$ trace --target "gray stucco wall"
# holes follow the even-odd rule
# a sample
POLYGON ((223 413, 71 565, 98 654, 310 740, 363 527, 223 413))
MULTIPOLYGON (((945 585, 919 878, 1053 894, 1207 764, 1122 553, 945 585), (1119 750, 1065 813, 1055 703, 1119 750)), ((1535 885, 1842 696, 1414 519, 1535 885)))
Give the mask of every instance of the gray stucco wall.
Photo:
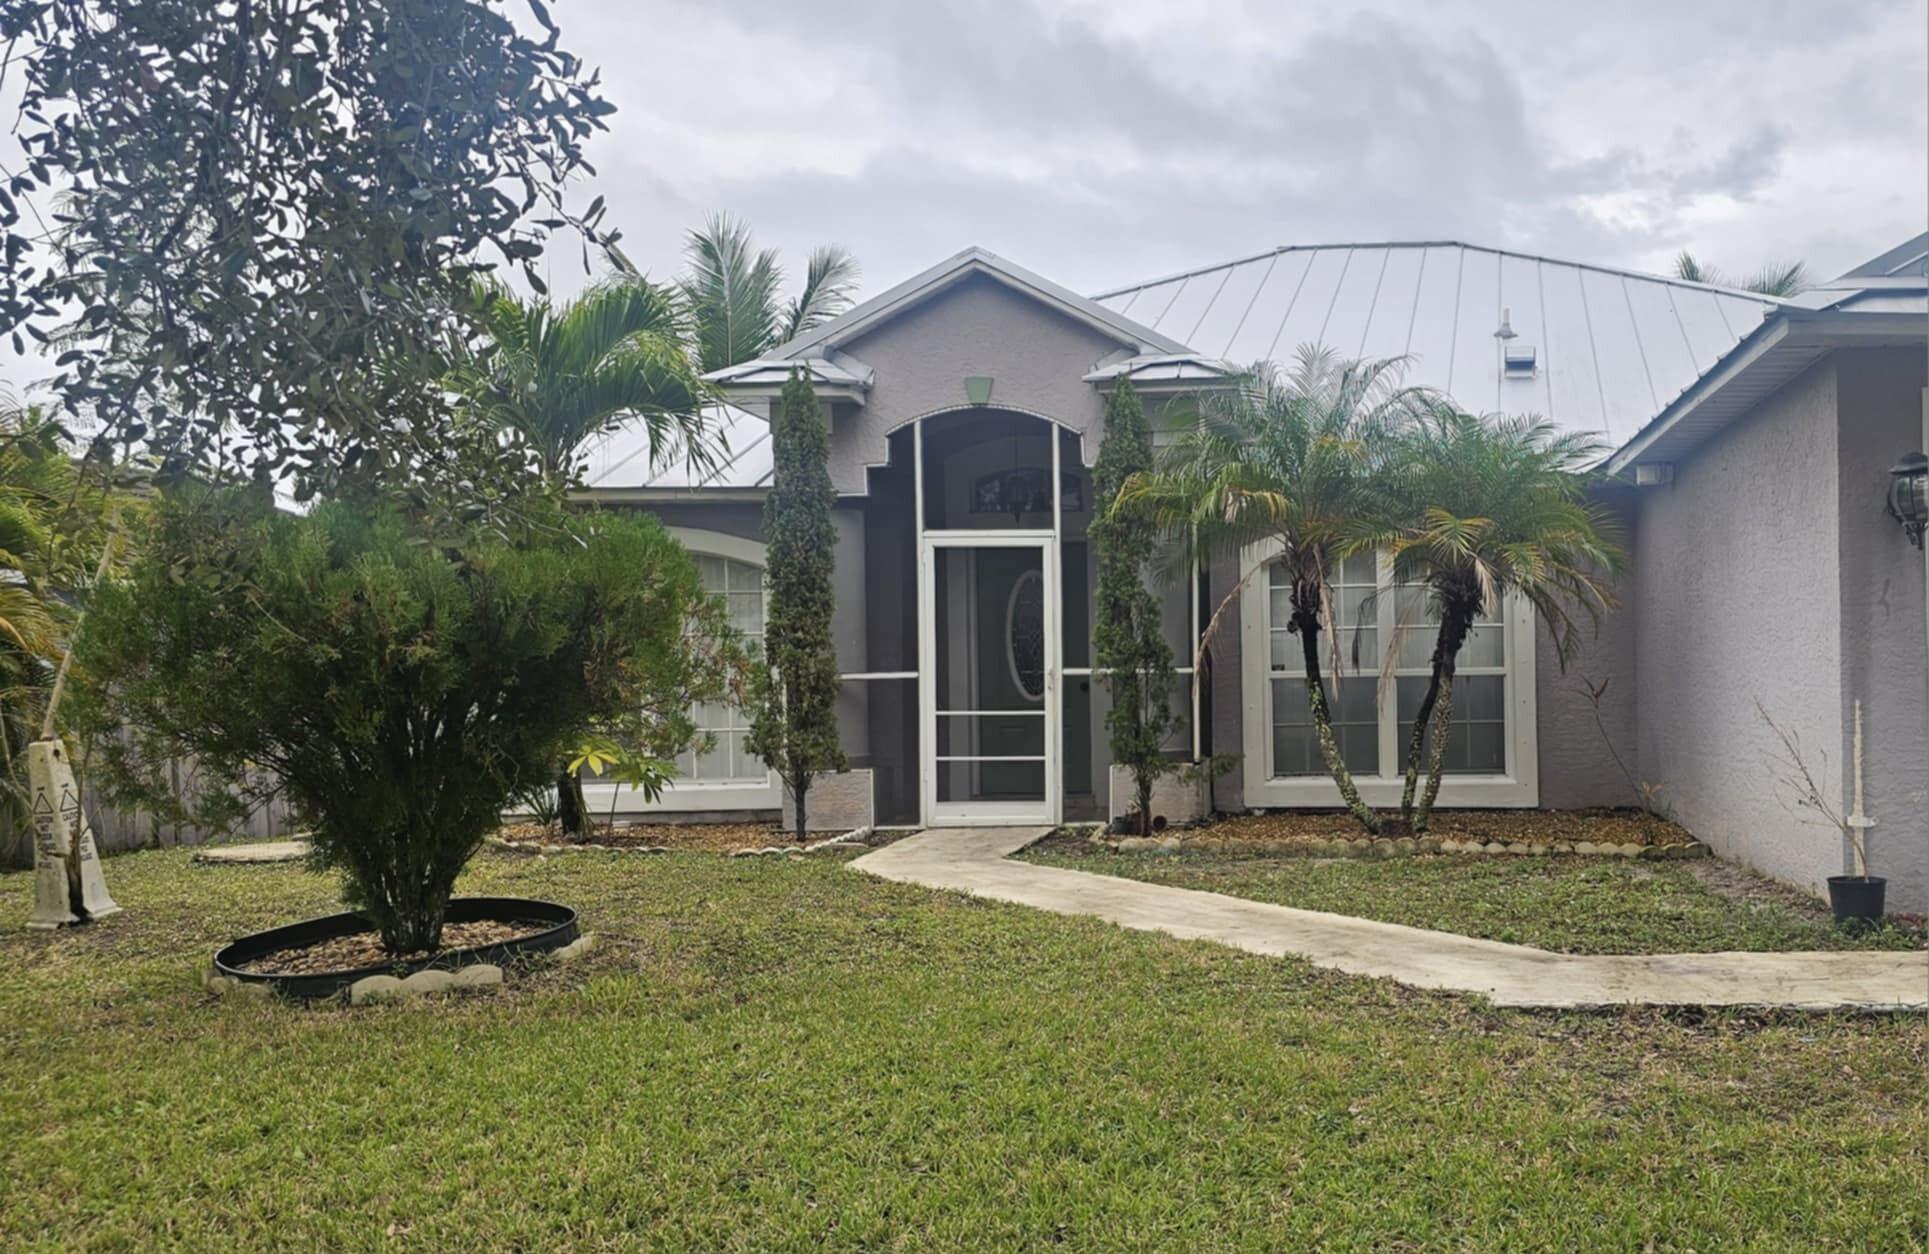
MULTIPOLYGON (((868 669, 867 628, 865 611, 866 541, 863 514, 854 503, 841 503, 832 516, 837 537, 835 557, 833 631, 840 671, 856 672, 868 669)), ((732 502, 655 502, 638 507, 654 514, 668 527, 715 532, 744 539, 763 541, 761 504, 732 502)))
POLYGON ((1923 447, 1922 389, 1925 383, 1924 357, 1918 349, 1845 352, 1835 357, 1839 391, 1838 492, 1841 508, 1840 553, 1844 721, 1852 726, 1852 701, 1863 700, 1867 808, 1878 824, 1868 837, 1871 872, 1889 878, 1889 908, 1929 914, 1929 674, 1923 555, 1912 547, 1885 507, 1889 468, 1901 454, 1923 447))
POLYGON ((1921 446, 1924 366, 1919 350, 1840 351, 1820 362, 1679 465, 1673 486, 1641 491, 1635 563, 1640 773, 1665 785, 1663 799, 1682 823, 1722 854, 1820 894, 1827 876, 1853 869, 1849 848, 1827 823, 1795 805, 1784 753, 1756 710, 1757 700, 1800 744, 1811 773, 1845 811, 1851 790, 1853 702, 1864 702, 1867 808, 1878 824, 1870 839, 1871 871, 1889 878, 1889 910, 1929 912, 1929 690, 1923 561, 1884 510, 1888 468, 1901 453, 1921 446))
MULTIPOLYGON (((1552 637, 1543 627, 1536 630, 1536 699, 1540 805, 1552 809, 1638 805, 1639 793, 1614 761, 1615 752, 1632 772, 1636 765, 1637 581, 1629 571, 1616 582, 1617 607, 1603 614, 1597 633, 1581 618, 1580 652, 1563 667, 1552 637), (1605 682, 1599 723, 1582 689, 1605 682)), ((1610 512, 1630 553, 1635 549, 1636 507, 1626 489, 1607 489, 1596 496, 1597 503, 1610 512)))
MULTIPOLYGON (((1211 704, 1208 720, 1210 730, 1209 749, 1212 754, 1243 754, 1243 714, 1246 697, 1242 682, 1241 635, 1237 602, 1224 614, 1210 644, 1208 660, 1212 673, 1206 682, 1211 704)), ((1201 616, 1201 630, 1205 631, 1212 616, 1237 583, 1240 573, 1236 562, 1226 560, 1215 563, 1208 573, 1208 595, 1201 616)), ((1224 812, 1242 812, 1245 808, 1242 770, 1237 768, 1210 782, 1207 805, 1224 812)))
POLYGON ((991 405, 1046 416, 1081 433, 1086 461, 1095 456, 1104 398, 1081 378, 1104 358, 1121 350, 1121 344, 988 278, 975 276, 844 346, 844 350, 876 370, 876 382, 862 408, 847 416, 840 412, 834 425, 831 461, 832 481, 840 493, 859 494, 867 491, 865 467, 888 462, 888 433, 914 418, 966 406, 964 378, 988 375, 994 380, 991 405))
POLYGON ((668 527, 706 530, 762 542, 762 508, 760 504, 741 502, 710 502, 694 500, 654 503, 637 507, 655 515, 668 527))
POLYGON ((1673 485, 1642 490, 1634 551, 1639 773, 1663 786, 1662 800, 1675 817, 1720 854, 1745 861, 1778 878, 1818 891, 1841 866, 1840 839, 1794 811, 1792 798, 1778 780, 1777 741, 1756 710, 1760 705, 1839 777, 1843 739, 1838 563, 1840 544, 1835 363, 1824 359, 1677 466, 1673 485))

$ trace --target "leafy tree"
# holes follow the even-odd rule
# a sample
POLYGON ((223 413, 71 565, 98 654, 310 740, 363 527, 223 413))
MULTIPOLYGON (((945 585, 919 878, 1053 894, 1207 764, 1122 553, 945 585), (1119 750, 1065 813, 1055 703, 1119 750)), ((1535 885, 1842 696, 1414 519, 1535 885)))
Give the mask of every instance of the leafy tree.
POLYGON ((1676 277, 1686 281, 1739 288, 1770 296, 1788 298, 1799 294, 1811 286, 1804 261, 1773 263, 1765 266, 1753 275, 1737 280, 1731 279, 1712 266, 1703 265, 1686 249, 1677 255, 1675 267, 1676 277))
MULTIPOLYGON (((312 828, 319 860, 344 872, 350 901, 366 912, 393 954, 435 948, 456 877, 514 794, 548 777, 585 726, 635 707, 642 689, 673 692, 699 662, 685 642, 688 623, 707 604, 694 564, 653 518, 642 515, 520 517, 512 524, 476 524, 460 537, 428 532, 396 507, 330 502, 301 517, 278 512, 263 492, 183 490, 167 499, 128 578, 97 591, 79 643, 90 699, 120 715, 155 762, 188 752, 248 787, 258 763, 312 828)), ((686 706, 670 703, 663 717, 675 720, 686 706)))
POLYGON ((785 305, 780 295, 785 275, 775 250, 756 248, 747 224, 720 212, 690 234, 685 244, 689 267, 681 286, 692 315, 699 362, 706 373, 756 358, 776 345, 812 329, 848 308, 859 278, 857 262, 846 250, 835 246, 819 246, 809 256, 803 288, 785 305))
POLYGON ((1150 471, 1153 463, 1151 433, 1142 404, 1129 380, 1120 380, 1106 401, 1103 440, 1093 472, 1094 516, 1089 533, 1097 565, 1094 643, 1096 665, 1104 674, 1111 700, 1106 719, 1112 761, 1131 772, 1140 835, 1151 834, 1153 789, 1159 777, 1175 769, 1163 746, 1177 721, 1171 706, 1173 654, 1163 634, 1159 602, 1148 586, 1159 542, 1158 526, 1143 497, 1120 496, 1129 481, 1150 471))
POLYGON ((52 388, 65 410, 97 416, 102 446, 139 441, 170 464, 232 467, 261 479, 292 480, 298 492, 329 491, 347 466, 371 477, 443 487, 472 507, 519 488, 518 476, 492 473, 507 453, 494 435, 462 429, 441 380, 449 345, 474 333, 473 276, 498 260, 521 265, 540 290, 535 263, 551 230, 572 225, 602 243, 600 199, 579 215, 566 208, 563 188, 586 168, 581 145, 611 111, 536 0, 529 4, 543 35, 520 34, 495 0, 335 0, 327 4, 234 0, 0 0, 0 23, 23 94, 15 130, 26 157, 0 190, 0 327, 15 343, 62 341, 52 388))
POLYGON ((1424 832, 1439 788, 1449 739, 1453 685, 1458 655, 1482 610, 1497 610, 1511 593, 1528 598, 1553 637, 1563 666, 1581 645, 1577 611, 1597 625, 1600 611, 1616 603, 1610 578, 1626 564, 1614 521, 1586 498, 1586 468, 1606 451, 1592 435, 1559 432, 1550 424, 1529 419, 1473 416, 1443 402, 1426 407, 1399 435, 1383 516, 1361 542, 1391 553, 1395 585, 1424 587, 1436 626, 1429 679, 1408 740, 1401 817, 1411 832, 1424 832), (1424 793, 1415 801, 1423 760, 1428 777, 1424 793))
MULTIPOLYGON (((1349 812, 1370 834, 1380 831, 1380 821, 1361 798, 1332 728, 1329 684, 1319 645, 1330 637, 1333 678, 1341 678, 1346 660, 1332 614, 1331 576, 1369 525, 1376 486, 1393 433, 1425 402, 1423 392, 1399 386, 1399 360, 1342 361, 1327 350, 1304 347, 1289 373, 1262 363, 1244 388, 1206 399, 1151 474, 1138 476, 1127 489, 1126 498, 1143 500, 1163 529, 1189 539, 1200 559, 1238 557, 1251 544, 1272 541, 1289 579, 1290 629, 1300 643, 1309 711, 1323 759, 1349 812)), ((1208 623, 1207 639, 1215 635, 1227 607, 1264 568, 1248 570, 1208 623)))
MULTIPOLYGON (((711 463, 715 438, 703 412, 710 395, 690 359, 675 292, 636 276, 624 275, 594 286, 577 298, 559 304, 543 297, 524 300, 493 279, 478 281, 474 296, 485 337, 480 345, 462 352, 449 381, 464 402, 465 421, 513 434, 533 453, 538 473, 554 489, 569 486, 580 472, 580 451, 589 440, 627 422, 642 422, 654 464, 664 464, 680 454, 703 466, 711 463)), ((581 746, 574 746, 557 764, 555 814, 565 835, 582 836, 590 827, 580 771, 581 746)), ((652 756, 623 760, 626 773, 649 782, 652 756)), ((599 752, 592 759, 600 768, 609 755, 599 752)))
POLYGON ((831 514, 836 497, 828 472, 829 436, 827 421, 813 388, 802 373, 794 370, 772 415, 773 484, 764 504, 763 527, 767 551, 768 610, 762 664, 754 674, 749 704, 753 720, 746 746, 776 770, 795 805, 795 835, 803 841, 807 830, 807 794, 815 774, 846 769, 848 762, 839 745, 835 705, 840 686, 831 631, 835 537, 831 514))

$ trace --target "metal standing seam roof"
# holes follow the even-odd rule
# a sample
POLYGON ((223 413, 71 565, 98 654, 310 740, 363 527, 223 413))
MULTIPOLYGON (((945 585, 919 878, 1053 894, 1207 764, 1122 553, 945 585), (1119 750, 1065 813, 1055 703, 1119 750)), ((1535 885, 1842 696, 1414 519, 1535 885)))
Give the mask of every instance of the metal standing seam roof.
POLYGON ((718 404, 710 413, 726 450, 712 472, 698 477, 686 462, 678 461, 667 466, 651 466, 647 428, 640 422, 626 424, 590 442, 583 451, 586 463, 583 479, 584 488, 662 491, 691 490, 702 488, 751 490, 767 487, 774 472, 768 421, 762 416, 734 405, 718 404))
POLYGON ((1613 446, 1625 441, 1786 302, 1754 293, 1458 242, 1442 241, 1290 246, 1102 293, 1098 303, 1184 342, 1200 354, 1242 363, 1289 360, 1302 344, 1324 345, 1345 358, 1409 357, 1406 382, 1438 388, 1470 410, 1536 414, 1565 429, 1599 432, 1613 446), (1533 350, 1532 367, 1507 368, 1502 350, 1533 350))
MULTIPOLYGON (((819 330, 776 349, 751 367, 774 371, 801 357, 827 357, 831 345, 939 291, 969 272, 985 273, 1146 342, 1136 363, 1288 361, 1302 344, 1323 344, 1345 357, 1409 357, 1406 382, 1442 389, 1471 410, 1536 414, 1565 429, 1597 432, 1615 448, 1625 443, 1788 302, 1750 292, 1452 241, 1287 246, 1082 298, 979 248, 968 249, 861 304, 819 330), (1532 366, 1509 368, 1503 354, 1532 348, 1532 366)), ((730 456, 715 472, 694 483, 686 465, 652 469, 640 427, 619 429, 589 449, 588 488, 753 489, 768 486, 771 468, 767 421, 749 410, 724 404, 718 410, 730 456)))
POLYGON ((1769 317, 1720 362, 1654 416, 1607 460, 1607 468, 1616 474, 1640 462, 1670 460, 1687 455, 1722 428, 1746 415, 1754 406, 1835 349, 1847 347, 1916 346, 1929 340, 1929 231, 1833 279, 1815 284, 1769 317))

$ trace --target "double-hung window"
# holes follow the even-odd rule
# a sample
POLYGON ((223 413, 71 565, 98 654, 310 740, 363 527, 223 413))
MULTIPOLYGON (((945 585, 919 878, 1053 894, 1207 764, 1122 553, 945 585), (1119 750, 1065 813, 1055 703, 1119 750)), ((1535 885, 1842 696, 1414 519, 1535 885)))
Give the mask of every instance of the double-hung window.
MULTIPOLYGON (((1335 741, 1365 800, 1375 806, 1398 805, 1411 728, 1429 681, 1436 626, 1424 588, 1394 586, 1390 561, 1368 554, 1348 558, 1331 576, 1330 607, 1318 649, 1335 741)), ((1302 639, 1291 628, 1291 581, 1272 544, 1249 549, 1242 569, 1264 566, 1242 598, 1241 650, 1244 681, 1244 781, 1247 806, 1332 806, 1340 803, 1309 713, 1302 639)), ((1458 655, 1450 719, 1452 726, 1440 805, 1534 805, 1538 799, 1534 703, 1534 614, 1523 600, 1512 598, 1482 614, 1458 655)))

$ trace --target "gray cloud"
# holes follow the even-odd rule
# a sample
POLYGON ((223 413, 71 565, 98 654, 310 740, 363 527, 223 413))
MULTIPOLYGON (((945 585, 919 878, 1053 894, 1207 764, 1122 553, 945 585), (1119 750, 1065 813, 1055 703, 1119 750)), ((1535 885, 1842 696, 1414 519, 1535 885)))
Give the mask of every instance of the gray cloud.
POLYGON ((1506 17, 1472 3, 1294 6, 1290 18, 1260 0, 1197 6, 1004 0, 861 1, 832 7, 740 0, 703 10, 582 0, 564 18, 566 36, 602 60, 621 111, 603 155, 606 191, 636 256, 659 272, 675 268, 680 233, 713 207, 741 213, 790 257, 829 239, 856 250, 875 290, 969 243, 983 243, 1079 288, 1096 288, 1288 242, 1454 237, 1634 266, 1661 267, 1684 245, 1733 270, 1802 255, 1819 271, 1840 270, 1919 227, 1924 217, 1923 33, 1913 0, 1831 5, 1537 6, 1506 17))
MULTIPOLYGON (((1817 273, 1837 273, 1925 226, 1929 128, 1923 89, 1929 70, 1920 0, 1721 0, 1497 6, 1485 0, 1029 0, 864 0, 801 6, 792 0, 576 0, 553 7, 567 44, 600 67, 618 112, 592 149, 603 193, 631 258, 658 275, 678 269, 682 234, 715 208, 741 214, 795 265, 813 244, 838 241, 858 254, 873 292, 975 242, 1081 290, 1095 290, 1283 244, 1448 237, 1654 270, 1684 246, 1732 273, 1799 256, 1817 273)), ((564 292, 584 281, 573 250, 557 248, 549 277, 564 292)))

